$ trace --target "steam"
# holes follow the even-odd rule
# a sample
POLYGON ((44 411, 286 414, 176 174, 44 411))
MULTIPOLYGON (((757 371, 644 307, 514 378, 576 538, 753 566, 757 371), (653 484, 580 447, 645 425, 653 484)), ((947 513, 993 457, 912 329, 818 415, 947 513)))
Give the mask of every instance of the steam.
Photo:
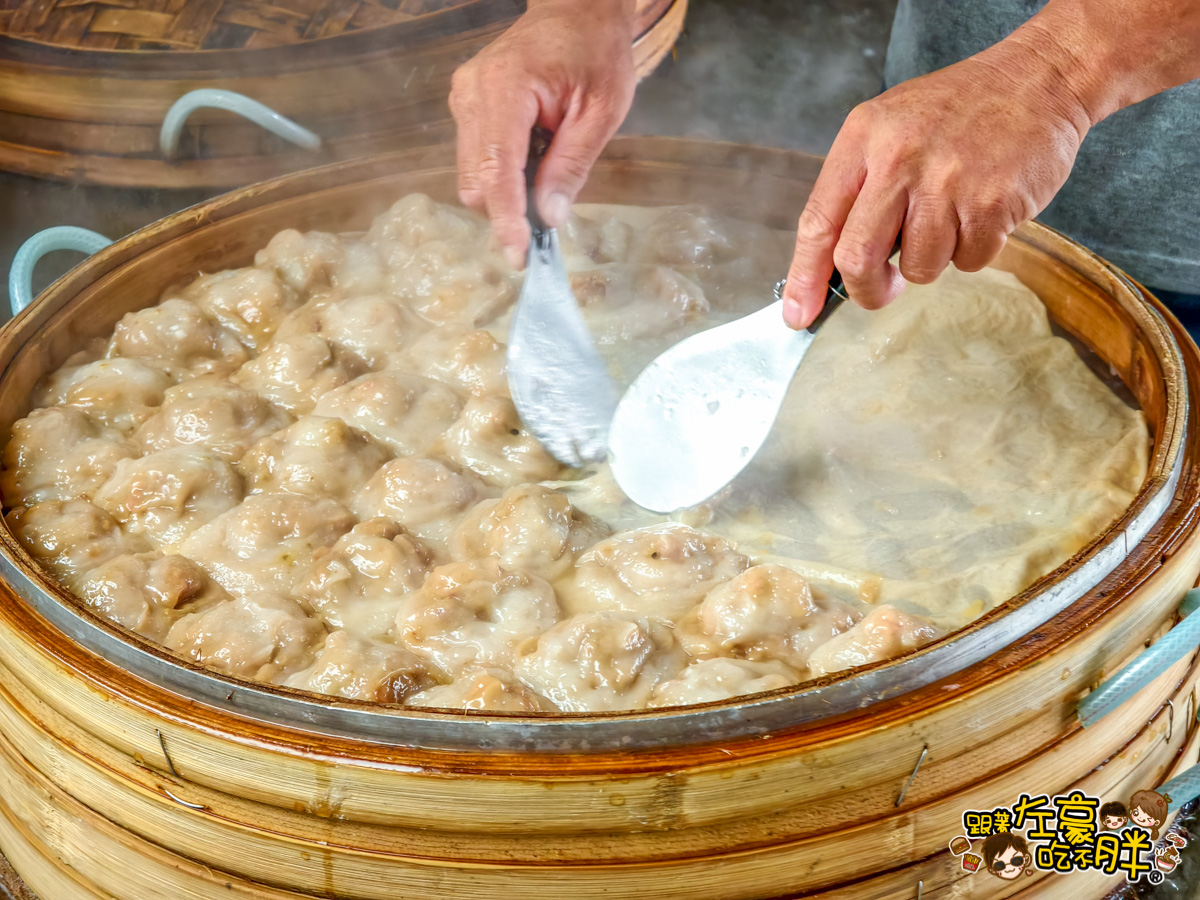
POLYGON ((845 116, 854 106, 878 93, 882 85, 884 57, 896 0, 852 0, 845 2, 781 2, 774 0, 692 0, 675 59, 670 56, 642 83, 622 133, 695 137, 749 143, 826 154, 845 116))

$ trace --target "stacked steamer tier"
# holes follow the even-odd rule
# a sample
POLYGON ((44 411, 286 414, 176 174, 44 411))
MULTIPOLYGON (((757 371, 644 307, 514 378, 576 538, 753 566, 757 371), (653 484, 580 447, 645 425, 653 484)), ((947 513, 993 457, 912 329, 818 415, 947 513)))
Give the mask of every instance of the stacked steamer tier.
MULTIPOLYGON (((281 0, 269 3, 240 0, 104 0, 82 3, 71 0, 16 0, 0 7, 0 169, 34 176, 101 185, 182 189, 242 185, 316 163, 441 141, 454 132, 446 103, 452 71, 507 28, 525 6, 515 0, 281 0), (201 110, 188 119, 175 160, 163 159, 158 136, 166 111, 183 94, 204 87, 242 92, 310 129, 323 140, 319 152, 299 150, 249 122, 221 111, 201 110)), ((670 49, 682 28, 687 0, 638 0, 634 51, 639 74, 650 72, 670 49)))
MULTIPOLYGON (((243 683, 169 661, 153 647, 90 616, 39 572, 7 530, 0 530, 0 780, 0 849, 42 900, 124 900, 338 898, 772 898, 1103 897, 1116 883, 1108 877, 1035 875, 1013 882, 966 873, 947 845, 962 830, 962 811, 1012 804, 1022 791, 1070 791, 1120 800, 1195 763, 1200 742, 1191 711, 1199 672, 1190 656, 1085 733, 1074 712, 1081 697, 1170 626, 1180 597, 1200 571, 1195 515, 1200 489, 1194 454, 1198 352, 1159 305, 1105 263, 1045 227, 1025 226, 1012 238, 1000 262, 1040 296, 1057 322, 1112 367, 1140 403, 1154 437, 1148 478, 1127 513, 1067 563, 965 630, 910 655, 778 692, 681 710, 551 717, 445 714, 360 704, 243 683)), ((193 272, 244 265, 282 228, 360 229, 396 197, 418 190, 449 201, 455 182, 444 152, 430 148, 306 171, 211 201, 139 232, 85 262, 0 333, 0 428, 25 414, 34 383, 86 341, 193 272)), ((588 187, 590 201, 654 205, 696 201, 733 215, 787 228, 810 188, 820 160, 782 151, 657 139, 615 141, 588 187)))

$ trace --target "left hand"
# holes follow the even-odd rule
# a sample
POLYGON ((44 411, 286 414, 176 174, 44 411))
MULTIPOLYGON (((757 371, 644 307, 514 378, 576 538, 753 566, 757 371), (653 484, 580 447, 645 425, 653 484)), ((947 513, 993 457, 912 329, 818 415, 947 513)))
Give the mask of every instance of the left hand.
POLYGON ((1053 66, 1033 49, 1010 38, 965 61, 897 86, 853 110, 837 136, 799 220, 794 258, 784 292, 784 318, 792 328, 806 328, 821 310, 833 267, 842 274, 849 298, 869 310, 882 307, 896 298, 904 282, 931 283, 951 262, 962 271, 979 271, 998 255, 1013 229, 1041 212, 1066 181, 1091 119, 1053 66), (903 233, 899 270, 887 259, 898 233, 903 233))

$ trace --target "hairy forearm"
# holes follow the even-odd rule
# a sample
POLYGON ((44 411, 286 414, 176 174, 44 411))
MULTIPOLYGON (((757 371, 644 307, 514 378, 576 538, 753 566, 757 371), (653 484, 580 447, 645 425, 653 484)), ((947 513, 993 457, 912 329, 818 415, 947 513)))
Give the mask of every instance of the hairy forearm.
POLYGON ((1092 126, 1118 110, 1169 88, 1200 78, 1200 0, 1052 0, 1036 15, 1002 43, 1037 56, 1055 72, 1092 126))

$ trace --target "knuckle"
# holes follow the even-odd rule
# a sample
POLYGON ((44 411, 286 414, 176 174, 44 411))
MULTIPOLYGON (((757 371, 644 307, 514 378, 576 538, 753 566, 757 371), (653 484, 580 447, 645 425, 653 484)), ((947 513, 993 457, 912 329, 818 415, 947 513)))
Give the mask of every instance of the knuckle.
POLYGON ((831 217, 815 202, 810 201, 805 207, 800 216, 797 227, 797 247, 809 242, 828 242, 833 240, 837 233, 837 228, 831 217))
POLYGON ((834 252, 834 262, 839 272, 846 278, 852 280, 859 280, 868 275, 878 265, 867 245, 861 241, 854 239, 840 241, 834 252))
POLYGON ((499 186, 511 173, 507 154, 501 146, 490 142, 484 148, 478 167, 478 174, 481 182, 491 188, 499 186))
POLYGON ((1015 226, 1018 215, 1013 203, 1003 195, 991 194, 976 198, 965 205, 965 213, 963 217, 963 227, 965 231, 976 232, 1010 231, 1015 226))
POLYGON ((906 281, 917 284, 928 284, 933 282, 941 273, 940 269, 925 261, 907 262, 902 254, 900 262, 900 270, 906 281))

